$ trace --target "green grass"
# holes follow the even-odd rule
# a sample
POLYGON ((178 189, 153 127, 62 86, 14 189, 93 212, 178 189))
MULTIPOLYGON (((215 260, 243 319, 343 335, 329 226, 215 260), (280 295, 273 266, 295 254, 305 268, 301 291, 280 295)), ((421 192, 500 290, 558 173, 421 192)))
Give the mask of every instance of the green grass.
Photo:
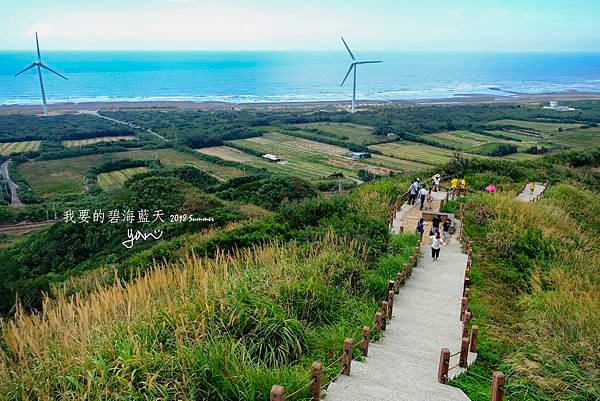
POLYGON ((152 160, 156 157, 164 164, 168 166, 178 166, 191 165, 214 176, 219 180, 224 181, 232 178, 241 177, 247 175, 245 172, 234 167, 224 166, 214 163, 198 159, 191 155, 172 149, 159 149, 157 150, 135 150, 124 152, 114 153, 113 157, 117 159, 152 160))
POLYGON ((14 142, 0 143, 0 155, 8 156, 14 153, 18 153, 30 151, 34 151, 39 149, 41 141, 23 141, 21 142, 14 142))
POLYGON ((373 170, 375 172, 381 170, 382 175, 390 169, 381 169, 376 166, 377 161, 355 161, 345 156, 347 150, 341 147, 298 138, 271 131, 260 137, 231 141, 231 143, 240 145, 262 153, 269 153, 277 155, 283 159, 285 163, 272 163, 260 159, 248 161, 253 166, 266 168, 272 171, 295 176, 308 180, 325 178, 331 174, 341 172, 347 176, 356 178, 359 169, 373 170))
POLYGON ((406 141, 399 141, 385 144, 371 145, 369 148, 378 150, 385 155, 399 159, 410 161, 420 164, 425 168, 429 166, 443 164, 449 162, 453 156, 453 151, 428 145, 406 141))
POLYGON ((447 145, 453 146, 462 149, 486 143, 497 139, 495 138, 463 130, 448 131, 427 135, 427 138, 433 139, 437 142, 447 145))
POLYGON ((142 173, 149 171, 149 169, 145 167, 138 167, 134 168, 131 168, 102 173, 98 175, 98 184, 103 190, 108 191, 112 191, 121 187, 124 183, 128 179, 134 175, 142 173))
POLYGON ((493 121, 489 123, 491 126, 496 125, 511 125, 520 127, 531 130, 537 131, 543 134, 547 134, 558 133, 558 129, 561 128, 564 130, 582 127, 582 124, 557 123, 541 122, 536 122, 516 120, 505 119, 503 120, 499 120, 493 121))
POLYGON ((19 164, 18 171, 32 188, 37 193, 43 197, 48 198, 59 195, 83 192, 83 179, 88 170, 102 162, 102 155, 89 155, 85 156, 56 160, 27 162, 19 164))
POLYGON ((373 134, 373 128, 368 126, 346 123, 318 122, 314 123, 296 124, 297 127, 304 128, 315 128, 330 135, 324 135, 317 133, 307 131, 310 135, 322 136, 325 138, 340 140, 350 143, 362 145, 366 145, 382 141, 386 139, 385 137, 376 135, 373 134))
POLYGON ((90 145, 102 142, 130 141, 137 139, 135 136, 110 136, 108 137, 100 137, 92 138, 77 140, 65 140, 61 142, 64 147, 79 147, 83 146, 90 145))
POLYGON ((575 129, 553 134, 548 141, 560 145, 564 145, 575 148, 584 148, 595 147, 600 144, 600 128, 587 128, 583 129, 575 129))

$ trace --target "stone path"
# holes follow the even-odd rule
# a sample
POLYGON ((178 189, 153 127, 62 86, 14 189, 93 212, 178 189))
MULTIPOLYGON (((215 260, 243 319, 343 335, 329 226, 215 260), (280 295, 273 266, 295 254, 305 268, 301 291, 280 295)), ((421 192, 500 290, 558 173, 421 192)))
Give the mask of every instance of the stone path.
POLYGON ((530 192, 529 184, 526 184, 523 189, 519 194, 516 199, 525 202, 531 202, 534 200, 544 192, 547 186, 544 183, 536 182, 535 188, 533 193, 530 192))
MULTIPOLYGON (((441 348, 448 347, 452 354, 459 351, 462 334, 462 324, 459 320, 464 274, 468 256, 463 253, 458 238, 459 226, 456 233, 449 241, 449 245, 442 248, 439 261, 431 261, 429 245, 422 245, 422 256, 411 277, 394 300, 393 318, 389 323, 382 342, 370 344, 369 355, 364 362, 353 361, 350 377, 342 376, 328 386, 326 401, 365 401, 378 400, 401 401, 466 401, 470 399, 459 389, 437 383, 437 372, 441 348)), ((407 219, 415 214, 415 207, 404 207, 398 214, 395 219, 407 219)), ((448 373, 451 378, 463 372, 462 368, 455 368, 448 373)), ((450 360, 450 367, 458 363, 458 355, 450 360)), ((470 364, 476 359, 476 354, 469 354, 470 364)), ((399 227, 399 222, 395 221, 392 227, 399 227)), ((446 196, 439 193, 439 199, 446 196)), ((416 212, 420 213, 417 205, 416 212)))

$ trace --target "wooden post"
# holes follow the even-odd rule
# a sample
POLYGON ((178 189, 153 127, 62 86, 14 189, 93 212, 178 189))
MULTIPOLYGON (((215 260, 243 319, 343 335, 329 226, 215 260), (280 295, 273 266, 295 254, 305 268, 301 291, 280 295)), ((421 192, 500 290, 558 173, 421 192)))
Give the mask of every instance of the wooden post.
POLYGON ((470 278, 466 277, 464 280, 463 295, 463 297, 465 292, 470 286, 470 278))
POLYGON ((388 291, 388 319, 392 319, 394 297, 394 293, 393 290, 389 290, 391 291, 388 291))
POLYGON ((438 382, 442 384, 448 384, 448 374, 450 359, 450 350, 447 348, 442 348, 441 350, 438 371, 438 382))
POLYGON ((462 297, 461 302, 460 321, 464 321, 464 317, 466 310, 467 312, 468 304, 468 298, 464 297, 462 297))
POLYGON ((474 352, 473 353, 477 352, 477 342, 478 330, 478 326, 473 326, 471 330, 470 343, 470 352, 474 352))
POLYGON ((467 311, 466 311, 463 318, 463 326, 462 337, 467 337, 468 335, 468 328, 469 322, 471 318, 471 313, 467 311))
POLYGON ((388 292, 390 291, 394 291, 395 281, 391 280, 389 281, 388 282, 388 292))
POLYGON ((468 287, 464 292, 464 297, 468 299, 469 297, 470 290, 468 287))
POLYGON ((460 353, 459 360, 459 367, 466 368, 468 365, 469 340, 467 337, 463 337, 461 343, 460 353))
POLYGON ((442 212, 443 210, 445 200, 443 198, 440 202, 439 211, 442 212))
POLYGON ((364 326, 362 332, 363 336, 361 344, 361 348, 362 354, 364 357, 368 357, 368 353, 370 334, 370 327, 366 326, 364 326))
POLYGON ((311 401, 320 401, 321 397, 321 388, 322 368, 322 364, 318 362, 313 362, 311 369, 312 382, 310 387, 311 395, 311 401))
POLYGON ((395 288, 394 290, 395 294, 399 294, 399 290, 401 285, 402 285, 402 273, 400 272, 399 271, 396 275, 396 279, 395 288))
POLYGON ((344 355, 342 359, 343 365, 343 369, 342 374, 347 375, 345 376, 350 376, 352 357, 353 339, 351 338, 346 338, 344 342, 344 355))
POLYGON ((382 313, 381 328, 384 332, 385 331, 387 326, 387 319, 388 303, 387 301, 383 301, 382 304, 382 310, 381 315, 382 313))
POLYGON ((284 395, 284 387, 282 386, 277 385, 273 385, 271 390, 270 393, 270 401, 283 401, 285 400, 284 395))
POLYGON ((494 372, 492 378, 492 382, 491 401, 503 401, 504 395, 504 389, 505 377, 502 372, 494 372))
POLYGON ((404 285, 406 281, 406 279, 410 276, 409 267, 408 263, 404 263, 406 264, 403 267, 403 273, 404 275, 402 285, 404 285))
POLYGON ((382 330, 382 321, 383 317, 381 312, 377 312, 375 316, 375 327, 378 332, 382 330))

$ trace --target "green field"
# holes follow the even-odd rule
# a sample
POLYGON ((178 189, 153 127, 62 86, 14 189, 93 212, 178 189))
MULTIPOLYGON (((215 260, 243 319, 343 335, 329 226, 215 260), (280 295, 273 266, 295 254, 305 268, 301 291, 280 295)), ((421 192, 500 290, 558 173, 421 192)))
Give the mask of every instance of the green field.
POLYGON ((590 128, 569 130, 554 134, 549 138, 549 142, 559 145, 564 145, 576 148, 593 147, 597 147, 600 142, 600 128, 596 127, 594 128, 590 128))
POLYGON ((72 147, 78 147, 95 144, 96 143, 105 142, 128 141, 136 140, 136 136, 109 136, 107 137, 100 137, 92 138, 77 140, 66 140, 62 141, 62 145, 69 148, 72 147))
POLYGON ((247 162, 257 167, 263 167, 275 172, 296 176, 309 180, 325 178, 334 173, 340 172, 349 177, 356 178, 358 170, 364 169, 376 174, 384 175, 396 169, 404 171, 412 169, 412 165, 400 161, 390 160, 390 163, 385 163, 385 159, 376 157, 359 161, 354 160, 346 156, 347 149, 337 146, 303 139, 275 132, 271 132, 259 137, 232 141, 230 142, 258 152, 275 154, 283 159, 283 163, 273 163, 257 158, 253 159, 247 162))
POLYGON ((46 198, 52 197, 58 195, 83 192, 83 177, 91 168, 101 163, 103 156, 95 154, 95 155, 82 156, 78 157, 44 161, 37 161, 21 163, 18 167, 19 172, 36 193, 46 198))
POLYGON ((39 149, 41 141, 22 141, 20 142, 14 142, 0 143, 0 155, 6 156, 14 153, 18 153, 30 151, 34 151, 39 149))
POLYGON ((98 175, 98 185, 104 190, 108 192, 116 189, 122 186, 126 180, 134 175, 142 173, 149 171, 148 167, 134 167, 136 168, 131 168, 102 173, 98 175))
POLYGON ((325 138, 338 140, 350 143, 366 145, 379 142, 387 138, 373 134, 374 129, 368 126, 346 123, 317 122, 315 123, 297 124, 294 126, 306 129, 317 129, 327 134, 328 135, 312 132, 307 130, 307 133, 325 138))
POLYGON ((406 141, 399 141, 390 143, 375 145, 371 145, 369 148, 377 150, 387 156, 410 161, 424 165, 424 166, 442 164, 449 162, 453 156, 453 151, 446 149, 436 147, 418 143, 406 141))
POLYGON ((433 139, 439 143, 456 147, 462 149, 487 143, 495 140, 495 138, 463 130, 459 130, 455 131, 447 131, 428 135, 427 138, 433 139))
POLYGON ((493 121, 488 124, 493 125, 511 125, 527 129, 532 130, 545 134, 549 134, 558 133, 560 127, 564 130, 577 128, 581 128, 582 124, 557 123, 541 122, 536 122, 516 120, 505 119, 503 120, 499 120, 493 121))
POLYGON ((212 175, 221 181, 224 181, 232 178, 241 177, 247 175, 244 171, 236 168, 217 164, 199 159, 189 154, 183 153, 173 149, 159 149, 157 150, 136 150, 114 153, 113 157, 117 159, 152 160, 157 157, 163 164, 173 166, 192 165, 212 175))

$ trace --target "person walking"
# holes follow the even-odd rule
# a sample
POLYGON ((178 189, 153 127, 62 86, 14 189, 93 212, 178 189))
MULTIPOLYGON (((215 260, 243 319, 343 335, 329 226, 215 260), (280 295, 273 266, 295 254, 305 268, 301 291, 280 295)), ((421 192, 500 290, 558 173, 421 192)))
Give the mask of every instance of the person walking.
POLYGON ((411 205, 415 205, 417 196, 418 196, 419 190, 420 189, 419 178, 416 178, 414 182, 411 185, 409 189, 409 204, 411 205))
POLYGON ((428 191, 424 186, 420 188, 419 196, 420 194, 420 210, 424 210, 423 209, 428 192, 428 191))
POLYGON ((434 234, 439 233, 440 230, 441 218, 439 215, 437 215, 433 218, 432 223, 432 233, 434 234))
POLYGON ((451 222, 452 223, 450 218, 447 218, 445 222, 443 223, 442 227, 444 243, 444 247, 448 245, 449 235, 449 230, 451 226, 451 222))
POLYGON ((430 190, 427 195, 426 198, 426 205, 425 209, 427 210, 431 210, 432 208, 432 203, 433 201, 431 193, 432 191, 430 190))
POLYGON ((432 189, 434 193, 440 191, 440 184, 441 178, 440 174, 437 174, 432 177, 433 185, 432 189))
POLYGON ((462 195, 462 196, 466 196, 466 181, 463 177, 462 180, 460 182, 460 191, 462 195))
POLYGON ((458 180, 455 176, 451 181, 451 187, 452 199, 454 200, 456 196, 456 193, 458 189, 458 180))
POLYGON ((439 231, 433 235, 430 236, 430 237, 432 241, 431 247, 432 253, 432 260, 434 261, 438 260, 440 252, 440 250, 442 242, 441 236, 439 231))
POLYGON ((420 234, 421 238, 423 237, 423 234, 425 230, 425 227, 427 224, 424 219, 425 218, 421 218, 418 223, 416 227, 416 233, 420 234))
POLYGON ((536 185, 534 180, 529 183, 530 193, 532 195, 533 195, 535 190, 536 185))

